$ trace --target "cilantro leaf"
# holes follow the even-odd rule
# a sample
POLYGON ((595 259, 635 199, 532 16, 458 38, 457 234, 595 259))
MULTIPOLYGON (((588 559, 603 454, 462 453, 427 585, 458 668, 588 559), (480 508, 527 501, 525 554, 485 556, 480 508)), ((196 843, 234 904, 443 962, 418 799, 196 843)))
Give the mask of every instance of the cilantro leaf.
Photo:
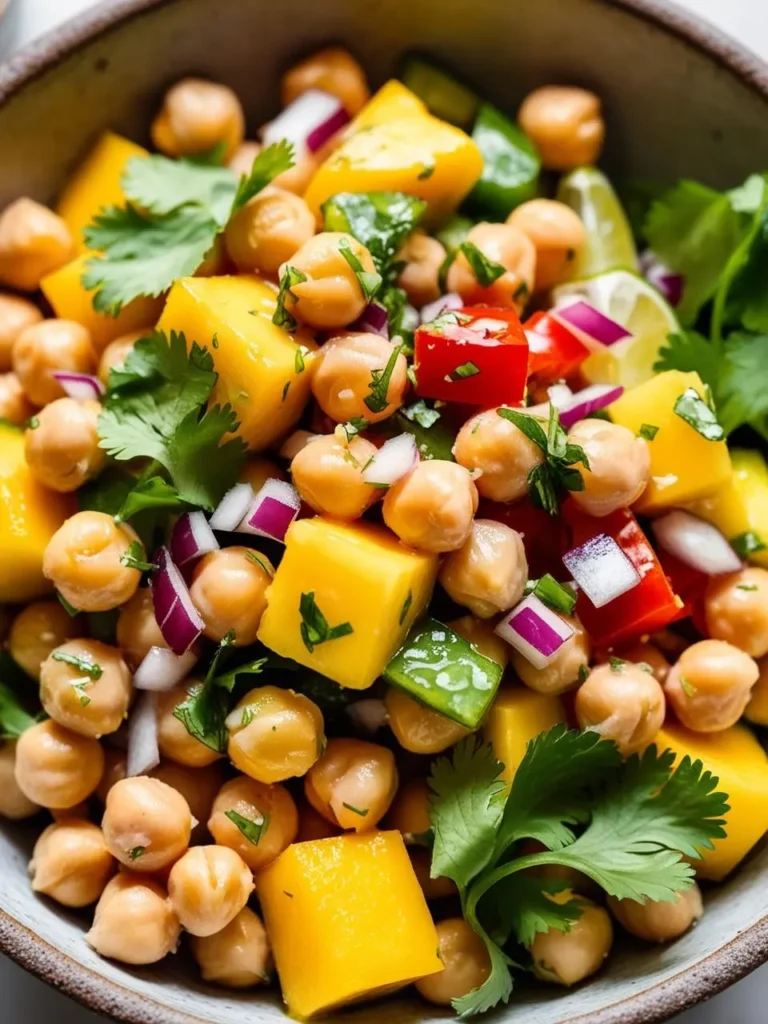
POLYGON ((36 720, 26 712, 15 693, 7 684, 0 682, 0 740, 13 740, 18 738, 29 728, 34 725, 36 720))
POLYGON ((168 446, 169 463, 167 467, 183 501, 211 511, 238 478, 247 454, 247 446, 241 438, 234 437, 224 442, 225 435, 233 433, 238 427, 237 413, 228 405, 209 408, 199 420, 196 412, 190 413, 177 428, 168 446))
POLYGON ((709 441, 720 441, 724 439, 725 433, 714 411, 698 393, 695 388, 689 388, 678 397, 673 407, 673 412, 687 423, 702 436, 709 441))
POLYGON ((441 417, 441 413, 436 409, 428 405, 424 399, 419 399, 411 405, 402 407, 400 411, 406 418, 424 428, 428 429, 434 425, 441 417))
POLYGON ((339 249, 342 256, 354 272, 360 285, 364 297, 368 302, 375 296, 382 284, 382 278, 379 273, 366 271, 360 259, 354 254, 347 238, 343 237, 339 242, 339 249))
POLYGON ((372 393, 364 399, 364 403, 369 410, 374 413, 383 412, 389 404, 388 395, 389 384, 402 347, 398 345, 393 347, 392 352, 384 369, 375 369, 371 371, 371 379, 368 390, 372 393))
POLYGON ((383 192, 351 193, 345 192, 333 196, 322 204, 325 230, 348 233, 368 249, 378 272, 388 280, 392 277, 392 263, 397 253, 419 222, 427 206, 426 202, 418 198, 398 192, 383 192))
POLYGON ((189 689, 186 700, 177 706, 173 714, 185 727, 189 734, 211 749, 219 753, 226 752, 228 737, 225 721, 229 708, 229 687, 218 683, 217 670, 223 654, 234 642, 234 632, 230 631, 223 638, 214 654, 205 678, 202 683, 196 684, 189 689))
POLYGON ((721 357, 717 348, 705 337, 695 331, 690 330, 677 334, 669 335, 665 344, 659 351, 659 357, 653 368, 657 373, 669 370, 678 370, 684 372, 698 372, 703 382, 715 390, 719 379, 721 367, 721 357))
POLYGON ((717 398, 718 417, 727 435, 743 424, 750 424, 768 439, 768 434, 764 422, 768 414, 768 388, 766 384, 766 362, 768 358, 768 334, 754 335, 739 331, 731 333, 725 343, 725 356, 716 392, 717 398))
POLYGON ((208 165, 185 159, 175 160, 159 155, 151 155, 147 157, 135 157, 129 160, 121 179, 124 194, 129 202, 152 214, 164 215, 189 204, 197 204, 210 211, 215 221, 221 225, 226 224, 237 188, 237 180, 232 171, 225 167, 208 165))
POLYGON ((467 260, 478 283, 482 287, 489 287, 497 280, 507 272, 505 267, 489 259, 475 244, 465 240, 459 245, 459 249, 467 260))
POLYGON ((354 629, 349 622, 331 627, 326 618, 315 602, 314 592, 301 593, 299 609, 302 619, 300 627, 301 638, 310 653, 320 644, 352 634, 354 629))
POLYGON ((272 182, 279 175, 289 170, 295 163, 295 153, 293 144, 284 139, 261 150, 257 155, 249 173, 241 177, 231 208, 231 215, 236 212, 272 182))
POLYGON ((133 488, 127 493, 116 514, 116 518, 120 521, 128 521, 139 512, 158 509, 182 510, 187 506, 187 502, 182 501, 175 487, 159 476, 153 475, 145 479, 139 480, 133 488))
POLYGON ((121 558, 121 563, 127 567, 136 569, 141 572, 152 571, 156 568, 155 563, 146 561, 146 553, 143 546, 140 541, 132 541, 128 548, 121 558))
POLYGON ((567 933, 582 914, 583 902, 577 898, 570 897, 561 901, 549 898, 569 891, 568 882, 561 880, 536 877, 521 872, 509 876, 495 885, 492 890, 492 909, 499 921, 499 927, 494 929, 494 938, 506 942, 512 934, 521 945, 529 947, 537 936, 552 929, 567 933))
POLYGON ((459 380, 470 378, 480 374, 480 370, 474 362, 468 361, 457 367, 447 375, 446 382, 455 382, 459 380))
POLYGON ((275 325, 284 327, 291 332, 298 327, 295 317, 286 310, 286 300, 289 296, 296 299, 291 290, 295 285, 307 282, 307 277, 304 273, 293 267, 287 265, 280 278, 276 309, 271 320, 275 325))
POLYGON ((259 820, 253 820, 246 817, 233 810, 224 811, 226 817, 235 824, 241 833, 250 844, 257 846, 261 839, 269 824, 269 814, 263 814, 259 820))
POLYGON ((241 675, 257 675, 262 673, 264 668, 268 663, 268 659, 263 657, 235 667, 227 672, 215 675, 215 682, 217 686, 231 692, 233 691, 237 678, 241 675))
POLYGON ((68 664, 93 680, 97 680, 102 677, 103 671, 101 665, 92 661, 89 657, 81 656, 57 649, 53 651, 51 656, 53 660, 68 664))
POLYGON ((461 1020, 486 1012, 501 1003, 506 1004, 509 1000, 513 990, 512 978, 509 968, 515 964, 488 935, 479 923, 474 913, 467 911, 465 915, 469 923, 484 942, 489 953, 491 965, 491 973, 482 985, 463 996, 452 1000, 452 1005, 461 1020))

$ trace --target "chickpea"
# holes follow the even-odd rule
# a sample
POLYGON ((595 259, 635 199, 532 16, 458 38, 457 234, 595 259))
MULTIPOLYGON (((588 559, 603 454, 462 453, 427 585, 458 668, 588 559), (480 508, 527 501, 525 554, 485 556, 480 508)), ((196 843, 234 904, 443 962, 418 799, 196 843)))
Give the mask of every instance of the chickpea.
POLYGON ((756 725, 764 726, 768 725, 768 658, 761 660, 758 667, 760 672, 757 682, 753 688, 750 700, 744 712, 744 717, 750 722, 756 725))
POLYGON ((189 732, 183 722, 176 717, 174 713, 179 706, 187 700, 193 688, 201 684, 201 680, 189 679, 168 691, 158 694, 157 716, 159 749, 162 756, 180 765, 198 768, 208 766, 221 758, 222 754, 203 743, 189 732))
POLYGON ((232 269, 231 263, 227 254, 225 242, 222 235, 218 235, 210 248, 206 253, 203 260, 194 273, 194 277, 214 277, 227 275, 231 273, 232 269))
POLYGON ((414 753, 423 754, 434 754, 442 752, 470 734, 469 730, 445 716, 418 702, 396 687, 389 687, 385 697, 385 703, 389 718, 389 724, 400 746, 414 753))
POLYGON ((175 863, 169 875, 168 890, 171 903, 182 925, 190 934, 205 937, 218 933, 230 923, 245 906, 254 887, 252 872, 236 852, 224 846, 201 846, 189 850, 175 863))
POLYGON ((98 785, 104 770, 104 754, 99 741, 70 731, 51 719, 30 726, 17 741, 15 775, 17 784, 27 798, 40 806, 53 809, 72 808, 91 795, 98 785))
POLYGON ((654 676, 660 683, 664 683, 670 668, 670 664, 659 648, 652 643, 640 641, 622 651, 620 655, 622 659, 636 664, 648 666, 654 676))
POLYGON ((30 401, 36 405, 41 406, 65 396, 64 389, 52 375, 57 371, 67 371, 91 373, 96 366, 96 356, 89 331, 77 322, 60 319, 47 319, 27 327, 18 335, 12 350, 12 367, 30 401))
POLYGON ((110 342, 101 352, 98 365, 98 377, 106 386, 109 381, 109 375, 112 369, 123 365, 128 356, 133 350, 137 341, 148 334, 147 330, 140 330, 122 336, 110 342))
POLYGON ((642 751, 653 741, 664 723, 666 705, 663 688, 654 676, 639 666, 628 662, 614 665, 599 665, 593 669, 576 694, 575 711, 581 729, 594 731, 604 738, 615 741, 623 757, 642 751))
POLYGON ((39 813, 40 806, 28 798, 19 786, 16 780, 16 742, 5 742, 0 747, 0 817, 15 821, 23 820, 39 813))
POLYGON ((6 207, 0 215, 0 284, 21 290, 32 292, 37 290, 43 277, 65 265, 74 256, 74 243, 70 232, 64 220, 48 208, 29 198, 23 197, 6 207))
POLYGON ((305 801, 299 809, 299 826, 295 842, 302 842, 313 841, 336 836, 340 834, 339 828, 329 822, 305 801))
POLYGON ((315 233, 315 218, 305 201, 299 196, 287 190, 272 188, 261 192, 235 214, 226 228, 225 237, 227 253, 240 271, 272 274, 277 272, 281 264, 289 262, 294 255, 315 233))
POLYGON ((13 621, 8 640, 9 651, 14 661, 33 679, 39 679, 41 666, 55 648, 76 637, 80 634, 78 619, 71 617, 57 600, 41 600, 29 604, 18 613, 13 621))
POLYGON ((381 491, 362 479, 362 469, 376 453, 375 445, 360 437, 354 437, 348 442, 334 434, 319 437, 299 451, 291 463, 293 482, 303 500, 317 512, 344 520, 358 519, 381 495, 381 491))
POLYGON ((383 518, 388 527, 407 545, 427 552, 438 553, 454 551, 462 547, 469 538, 478 501, 477 490, 468 471, 456 463, 440 460, 430 460, 419 463, 408 475, 397 482, 386 492, 383 503, 383 518))
POLYGON ((442 293, 438 278, 441 267, 446 258, 446 250, 438 240, 421 231, 416 231, 407 240, 397 255, 397 259, 406 263, 398 278, 397 284, 404 289, 410 302, 418 309, 438 299, 442 293))
POLYGON ((348 114, 353 117, 369 100, 370 94, 362 67, 345 49, 338 47, 327 47, 295 65, 281 77, 281 97, 283 105, 287 106, 309 89, 318 89, 336 96, 343 104, 348 114))
POLYGON ((501 665, 502 669, 506 669, 510 656, 510 647, 504 640, 495 633, 493 623, 478 619, 470 614, 448 622, 448 627, 470 642, 480 653, 501 665))
POLYGON ((539 150, 544 167, 548 170, 565 171, 584 165, 592 165, 598 161, 604 141, 605 131, 600 102, 596 94, 580 88, 560 86, 545 86, 531 92, 521 106, 518 117, 520 125, 539 150))
POLYGON ((193 819, 197 822, 192 831, 192 845, 203 842, 207 831, 206 824, 211 813, 213 803, 222 785, 222 773, 218 764, 209 765, 202 768, 191 768, 168 762, 163 762, 150 772, 150 777, 158 779, 181 794, 189 806, 193 819))
POLYGON ((127 778, 116 783, 108 793, 102 825, 105 841, 112 855, 124 865, 137 872, 155 872, 172 865, 187 851, 191 835, 192 821, 189 805, 179 792, 157 779, 142 776, 127 778))
POLYGON ((416 988, 423 997, 430 1002, 442 1006, 449 1006, 453 1000, 464 996, 487 980, 491 972, 490 956, 483 941, 462 918, 449 918, 436 924, 438 939, 438 954, 445 967, 442 971, 416 981, 416 988))
POLYGON ((586 244, 586 230, 580 217, 566 204, 557 201, 542 198, 523 203, 508 216, 507 222, 530 238, 536 250, 535 291, 547 291, 568 278, 574 261, 586 244))
POLYGON ((156 147, 167 156, 176 157, 206 153, 219 146, 224 148, 225 158, 231 157, 243 141, 245 129, 244 114, 239 100, 233 91, 225 85, 196 78, 184 78, 169 89, 164 98, 163 107, 151 125, 151 136, 156 147))
POLYGON ((317 705, 306 697, 291 690, 269 685, 253 689, 242 698, 226 719, 226 726, 229 734, 228 757, 241 772, 258 781, 269 784, 304 775, 322 754, 325 744, 323 715, 317 705))
POLYGON ((105 765, 103 774, 95 793, 96 797, 102 805, 105 804, 109 792, 116 783, 126 778, 127 772, 127 756, 126 751, 115 747, 104 747, 105 765))
POLYGON ((51 538, 44 552, 43 571, 66 600, 76 609, 90 612, 107 611, 120 606, 129 600, 137 590, 141 577, 141 571, 123 564, 122 560, 132 543, 138 540, 137 534, 126 524, 118 525, 112 516, 94 511, 82 511, 67 519, 51 538))
POLYGON ((40 694, 42 705, 51 718, 76 733, 97 738, 117 731, 126 717, 132 696, 132 677, 118 649, 94 640, 82 639, 67 642, 53 650, 40 667, 40 694), (92 667, 90 672, 85 670, 86 663, 92 667))
POLYGON ((0 419, 18 426, 25 425, 34 414, 35 408, 28 400, 18 377, 14 372, 0 374, 0 419))
POLYGON ((598 419, 585 419, 576 423, 567 435, 568 443, 581 446, 588 458, 589 469, 579 462, 578 468, 584 482, 584 490, 572 492, 572 499, 589 515, 602 517, 622 508, 628 508, 640 497, 650 478, 650 455, 646 440, 636 436, 625 427, 598 419))
POLYGON ((407 361, 401 352, 396 357, 386 396, 387 405, 379 411, 372 411, 365 403, 371 396, 370 385, 374 379, 373 374, 383 372, 394 355, 395 350, 389 341, 375 334, 343 332, 324 344, 312 381, 312 392, 322 411, 337 422, 343 423, 354 418, 363 418, 369 422, 378 422, 392 415, 402 404, 407 384, 407 361))
POLYGON ((664 689, 676 715, 687 728, 697 732, 716 732, 728 728, 739 720, 749 701, 753 687, 759 678, 759 668, 755 660, 738 648, 722 640, 704 640, 690 646, 669 671, 664 689))
POLYGON ((244 465, 239 476, 239 482, 248 482, 256 493, 260 490, 267 480, 272 479, 286 480, 286 475, 277 464, 264 456, 251 454, 244 465))
MULTIPOLYGON (((376 272, 369 251, 350 235, 337 232, 322 232, 307 240, 290 260, 290 266, 304 275, 306 280, 291 287, 286 299, 286 310, 311 327, 322 329, 342 328, 356 320, 362 313, 367 301, 355 272, 345 258, 345 251, 361 263, 365 272, 376 272)), ((280 267, 280 277, 287 271, 288 263, 280 267)))
POLYGON ((671 902, 648 901, 643 904, 629 899, 619 900, 612 897, 608 897, 608 905, 611 912, 624 929, 633 935, 649 942, 669 942, 681 936, 700 920, 704 911, 702 895, 698 886, 694 883, 691 887, 678 893, 675 901, 671 902))
POLYGON ((511 652, 511 660, 512 668, 526 686, 540 693, 558 695, 576 685, 583 670, 588 665, 591 654, 591 645, 582 625, 576 617, 562 616, 574 630, 574 634, 564 643, 553 660, 544 669, 536 669, 529 661, 516 651, 511 652))
MULTIPOLYGON (((582 904, 582 915, 571 927, 570 931, 564 932, 553 929, 536 936, 530 948, 533 961, 533 972, 539 979, 566 986, 576 984, 599 970, 610 951, 613 940, 613 931, 610 917, 605 909, 582 897, 577 897, 582 904)), ((569 891, 560 894, 565 899, 573 896, 569 891)))
POLYGON ((203 938, 192 936, 190 940, 192 955, 200 968, 203 980, 226 987, 240 989, 268 982, 271 964, 270 946, 266 931, 260 919, 253 911, 246 907, 219 933, 203 938))
POLYGON ((466 422, 458 433, 453 451, 457 463, 476 475, 476 486, 482 496, 498 502, 509 502, 524 497, 529 491, 528 478, 531 470, 544 462, 544 454, 517 426, 500 416, 495 408, 478 414, 466 422))
POLYGON ((255 141, 247 140, 241 143, 229 160, 227 165, 238 178, 249 175, 252 169, 255 160, 262 150, 261 144, 255 141))
POLYGON ((523 310, 534 287, 536 267, 536 250, 530 238, 515 227, 508 224, 482 222, 472 227, 467 236, 467 241, 475 245, 489 260, 504 267, 506 271, 488 287, 483 286, 478 280, 469 262, 463 252, 459 252, 447 273, 447 291, 458 293, 467 305, 482 303, 495 306, 513 307, 519 312, 523 310))
POLYGON ((121 607, 117 620, 116 639, 128 666, 135 671, 153 646, 163 648, 168 648, 155 618, 151 591, 150 587, 140 587, 126 604, 121 607))
POLYGON ((421 836, 430 831, 432 827, 429 816, 430 789, 427 779, 422 777, 416 777, 401 785, 395 797, 387 817, 387 826, 400 832, 406 845, 418 844, 421 836))
POLYGON ((738 572, 711 578, 706 591, 704 609, 707 626, 710 636, 733 644, 754 658, 761 658, 768 654, 768 570, 753 566, 747 566, 738 572))
POLYGON ((453 601, 468 608, 480 618, 488 618, 512 607, 522 598, 528 575, 527 559, 521 535, 506 525, 489 520, 478 519, 472 525, 470 535, 462 547, 448 555, 443 562, 439 577, 440 582, 453 601))
POLYGON ((8 293, 0 292, 0 372, 11 370, 11 353, 14 342, 23 329, 42 320, 43 316, 37 306, 27 299, 8 293))
POLYGON ((307 151, 297 155, 294 165, 273 179, 272 186, 286 190, 300 196, 304 195, 311 180, 323 161, 325 147, 316 153, 307 151))
POLYGON ((105 957, 138 966, 155 963, 176 950, 180 935, 180 924, 164 889, 156 882, 142 875, 126 872, 119 874, 108 883, 97 905, 93 924, 85 939, 96 952, 105 957))
POLYGON ((204 622, 204 636, 220 642, 232 629, 236 646, 248 646, 256 641, 261 618, 266 608, 265 592, 274 574, 274 568, 266 557, 260 554, 258 562, 250 558, 248 548, 236 546, 212 551, 196 563, 190 590, 191 597, 204 622))
POLYGON ((436 878, 431 878, 431 866, 432 856, 431 851, 423 847, 411 846, 408 850, 408 855, 415 874, 426 900, 435 900, 457 895, 458 891, 455 883, 449 878, 445 876, 440 876, 436 878))
POLYGON ((305 778, 305 795, 314 808, 329 821, 343 829, 361 832, 375 829, 381 819, 387 813, 397 790, 398 776, 393 753, 382 746, 356 739, 336 738, 330 740, 323 756, 312 766, 305 778))
POLYGON ((246 776, 239 776, 225 783, 214 800, 207 828, 217 844, 235 850, 252 871, 259 871, 268 865, 296 839, 298 827, 298 812, 293 799, 287 789, 280 784, 268 785, 256 781, 246 776), (258 844, 254 844, 228 816, 227 812, 233 812, 253 824, 264 823, 258 844))
POLYGON ((71 398, 60 398, 45 406, 38 415, 36 425, 25 430, 25 458, 33 474, 39 482, 55 491, 66 493, 76 490, 85 482, 98 474, 105 462, 105 452, 99 447, 98 420, 102 405, 95 401, 77 401, 71 398))
POLYGON ((37 840, 29 867, 33 891, 43 893, 64 906, 78 908, 87 906, 97 901, 115 870, 115 863, 105 844, 99 827, 85 820, 70 817, 47 827, 37 840))

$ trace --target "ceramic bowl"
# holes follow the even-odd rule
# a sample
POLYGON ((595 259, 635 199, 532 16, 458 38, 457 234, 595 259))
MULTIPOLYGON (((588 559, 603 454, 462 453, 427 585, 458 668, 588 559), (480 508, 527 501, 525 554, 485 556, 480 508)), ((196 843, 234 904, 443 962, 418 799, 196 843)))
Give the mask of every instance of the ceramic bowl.
MULTIPOLYGON (((374 85, 384 81, 404 49, 421 48, 447 61, 502 107, 513 112, 527 89, 552 81, 582 83, 604 98, 608 123, 607 166, 616 173, 667 181, 686 174, 719 186, 733 185, 768 164, 768 68, 709 27, 652 0, 420 0, 415 4, 396 0, 282 0, 278 6, 262 0, 112 0, 56 30, 0 68, 0 207, 23 193, 49 202, 98 133, 110 126, 142 141, 165 86, 190 71, 229 83, 243 98, 252 130, 276 112, 278 73, 293 57, 329 41, 344 41, 361 57, 374 85)), ((679 941, 662 949, 619 947, 605 972, 575 992, 526 987, 494 1019, 532 1024, 642 1024, 663 1020, 726 987, 768 958, 768 918, 765 900, 768 848, 755 852, 728 883, 708 893, 704 923, 679 941)), ((275 1024, 284 1019, 276 995, 230 993, 202 986, 182 954, 152 969, 136 971, 102 960, 83 943, 84 921, 31 894, 25 872, 36 829, 34 825, 0 828, 0 948, 38 976, 102 1014, 135 1024, 275 1024)), ((438 1019, 442 1015, 405 995, 343 1014, 348 1024, 387 1024, 438 1019)))

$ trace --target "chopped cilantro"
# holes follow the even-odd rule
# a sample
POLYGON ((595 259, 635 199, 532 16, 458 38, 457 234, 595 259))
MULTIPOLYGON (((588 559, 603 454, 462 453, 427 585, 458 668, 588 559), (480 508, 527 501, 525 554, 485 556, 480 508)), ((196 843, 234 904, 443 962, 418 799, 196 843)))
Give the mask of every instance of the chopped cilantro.
POLYGON ((33 416, 28 420, 27 425, 27 429, 34 430, 38 428, 40 424, 39 418, 37 416, 33 416))
POLYGON ((467 260, 478 282, 481 287, 489 287, 507 271, 505 267, 491 260, 474 244, 465 240, 460 244, 459 248, 467 260))
POLYGON ((425 165, 421 172, 418 174, 417 179, 420 180, 424 180, 430 178, 434 173, 436 168, 434 164, 429 165, 425 165))
POLYGON ((725 437, 725 433, 710 405, 702 398, 694 388, 688 388, 676 401, 673 408, 674 413, 686 422, 703 437, 710 441, 722 441, 725 437))
POLYGON ((225 721, 229 703, 228 694, 234 684, 234 677, 230 686, 222 682, 226 677, 217 676, 217 670, 224 651, 234 643, 234 634, 231 630, 225 635, 215 652, 204 681, 193 685, 187 690, 187 698, 175 708, 173 714, 185 727, 190 735, 218 753, 225 753, 227 743, 227 733, 225 721))
POLYGON ((736 589, 748 592, 756 592, 760 588, 755 584, 737 584, 736 589))
POLYGON ((626 660, 616 657, 609 657, 609 663, 611 671, 616 672, 621 672, 628 663, 626 660))
POLYGON ((648 423, 641 424, 638 435, 648 441, 653 441, 659 431, 659 427, 648 423))
POLYGON ((144 548, 140 541, 133 540, 119 561, 125 566, 142 572, 147 571, 151 571, 156 568, 154 563, 146 561, 144 548))
POLYGON ((79 701, 82 707, 88 706, 91 702, 91 700, 84 691, 85 686, 87 685, 87 681, 81 681, 79 682, 73 682, 72 686, 79 698, 79 701))
POLYGON ((578 674, 577 678, 579 683, 585 682, 589 675, 589 668, 587 664, 583 664, 579 666, 578 674))
POLYGON ((344 801, 341 805, 345 808, 358 815, 362 817, 366 817, 369 813, 369 809, 360 809, 344 801))
POLYGON ((300 628, 301 637, 307 649, 310 653, 320 644, 352 634, 354 629, 348 621, 339 625, 331 627, 315 601, 314 592, 301 593, 299 609, 302 620, 300 628))
POLYGON ((60 603, 70 617, 74 617, 80 614, 79 610, 69 603, 60 591, 56 591, 56 595, 60 603))
POLYGON ((746 559, 751 555, 766 548, 766 544, 759 535, 752 531, 748 531, 739 535, 730 541, 731 546, 740 557, 746 559))
POLYGON ((399 618, 399 625, 403 625, 410 609, 412 605, 413 597, 412 590, 409 589, 409 591, 402 606, 399 618))
POLYGON ((322 205, 325 230, 350 234, 368 250, 378 271, 389 284, 396 275, 395 257, 405 241, 417 225, 427 206, 424 200, 399 192, 379 192, 355 193, 345 192, 333 196, 322 205))
POLYGON ((255 712, 253 708, 249 707, 244 707, 241 718, 241 727, 244 728, 251 724, 255 717, 255 712))
POLYGON ((29 728, 36 723, 36 719, 27 712, 12 689, 6 683, 0 682, 0 740, 16 740, 29 728))
POLYGON ((137 846, 130 850, 128 854, 130 860, 133 862, 135 861, 145 854, 147 848, 143 846, 137 846))
POLYGON ((691 698, 695 697, 697 692, 696 688, 682 673, 679 678, 680 686, 687 697, 691 698))
POLYGON ((62 662, 74 667, 80 672, 87 676, 92 680, 98 680, 103 675, 103 670, 101 666, 88 658, 57 649, 53 651, 51 657, 56 661, 62 662))
POLYGON ((377 272, 366 271, 360 259, 354 254, 347 238, 343 236, 339 242, 339 251, 354 272, 360 285, 363 296, 368 302, 377 294, 382 284, 382 276, 377 272))
POLYGON ((440 412, 436 409, 427 405, 424 399, 420 399, 409 406, 402 407, 400 411, 406 418, 426 429, 430 428, 439 420, 441 416, 440 412))
POLYGON ((285 402, 290 389, 291 381, 287 381, 284 386, 282 390, 282 397, 280 401, 285 402))
POLYGON ((305 354, 309 351, 303 346, 299 346, 296 351, 294 363, 294 368, 297 375, 305 371, 305 354))
POLYGON ((268 827, 269 823, 269 817, 266 813, 261 816, 259 820, 252 820, 244 816, 233 810, 227 810, 224 815, 235 825, 250 844, 257 846, 268 827))
POLYGON ((364 399, 365 406, 373 413, 383 412, 389 404, 388 395, 389 385, 402 347, 398 345, 393 348, 392 352, 384 369, 372 369, 371 374, 371 380, 368 386, 371 394, 364 399))
POLYGON ((369 426, 369 421, 363 417, 355 417, 340 426, 344 434, 348 444, 352 439, 369 426))
POLYGON ((572 590, 557 581, 550 574, 546 574, 537 580, 529 580, 525 588, 526 595, 532 593, 539 598, 542 602, 556 611, 566 615, 572 614, 576 603, 576 596, 572 590))
POLYGON ((272 577, 274 573, 269 567, 262 556, 257 552, 253 550, 247 550, 245 554, 247 559, 261 568, 268 576, 272 577))
POLYGON ((459 380, 468 378, 481 374, 478 366, 470 360, 456 367, 450 374, 445 377, 446 382, 455 382, 459 380))
POLYGON ((291 289, 297 285, 307 281, 307 277, 302 271, 287 265, 280 278, 277 305, 271 321, 276 325, 283 327, 290 331, 297 329, 297 320, 286 310, 286 300, 288 296, 296 300, 291 289))

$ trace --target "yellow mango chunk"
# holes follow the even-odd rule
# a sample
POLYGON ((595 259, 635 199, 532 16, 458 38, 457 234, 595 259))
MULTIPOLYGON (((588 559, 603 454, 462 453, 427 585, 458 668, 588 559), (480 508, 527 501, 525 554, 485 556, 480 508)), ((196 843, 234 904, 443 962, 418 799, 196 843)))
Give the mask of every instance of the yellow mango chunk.
POLYGON ((762 454, 756 450, 733 449, 731 453, 734 486, 741 500, 747 522, 745 530, 753 533, 766 547, 749 555, 750 561, 768 568, 768 466, 762 454))
POLYGON ((319 219, 321 203, 339 192, 399 191, 425 199, 429 204, 427 221, 439 221, 452 212, 479 179, 483 166, 483 159, 474 141, 461 130, 435 118, 421 116, 375 124, 348 137, 317 170, 305 192, 305 200, 319 219))
POLYGON ((152 330, 163 308, 163 298, 140 297, 123 307, 118 316, 114 317, 96 311, 93 306, 94 292, 86 290, 81 282, 85 262, 93 256, 87 251, 56 271, 42 278, 41 289, 58 318, 79 322, 90 331, 94 346, 99 353, 112 341, 125 334, 144 329, 152 330))
POLYGON ((718 790, 727 793, 730 809, 726 816, 726 838, 714 840, 714 849, 703 851, 702 859, 694 862, 698 877, 719 881, 729 874, 768 830, 768 756, 750 730, 741 724, 720 732, 707 734, 689 731, 675 723, 667 723, 654 741, 660 751, 670 748, 680 759, 687 754, 694 760, 701 759, 705 768, 719 779, 718 790))
POLYGON ((267 592, 267 607, 260 624, 259 639, 272 650, 353 689, 366 689, 377 679, 404 640, 410 628, 428 606, 439 564, 436 556, 405 548, 390 531, 373 524, 359 523, 348 525, 318 517, 294 521, 286 536, 286 551, 267 592), (311 652, 301 635, 302 616, 299 611, 302 594, 314 594, 314 603, 332 628, 349 622, 352 633, 316 644, 311 652))
POLYGON ((399 119, 423 116, 430 117, 428 106, 419 97, 398 80, 392 79, 385 83, 371 98, 352 121, 347 132, 351 134, 363 128, 399 119))
POLYGON ((43 555, 50 539, 68 517, 75 513, 78 506, 73 495, 53 492, 36 481, 28 468, 24 454, 24 432, 19 428, 0 422, 0 604, 26 602, 47 594, 52 590, 52 584, 43 576, 42 567, 43 555))
POLYGON ((715 492, 729 481, 732 471, 726 441, 709 441, 674 411, 676 400, 692 387, 702 398, 706 393, 698 373, 672 370, 660 374, 645 383, 627 390, 619 400, 612 404, 610 411, 612 420, 637 434, 643 424, 652 424, 658 427, 657 435, 648 444, 651 460, 651 476, 649 484, 634 508, 641 513, 656 512, 690 503, 715 492))
POLYGON ((437 954, 437 933, 399 831, 344 835, 292 845, 256 877, 257 891, 289 1014, 301 1019, 363 999, 371 998, 443 969, 437 954))
POLYGON ((309 398, 315 345, 310 335, 295 337, 271 322, 276 304, 276 292, 259 278, 248 276, 220 276, 180 279, 172 288, 158 326, 161 331, 183 332, 189 345, 196 342, 211 352, 218 377, 212 396, 213 404, 232 405, 240 423, 238 433, 252 450, 262 450, 288 432, 298 420, 309 398), (302 362, 296 358, 300 343, 308 351, 302 362))
POLYGON ((512 780, 523 759, 529 742, 540 734, 565 721, 565 712, 561 701, 558 696, 541 694, 521 686, 503 686, 491 706, 484 725, 484 738, 493 748, 496 758, 505 766, 501 776, 508 785, 512 780))
POLYGON ((67 224, 76 242, 78 253, 86 250, 82 232, 103 207, 113 205, 122 206, 125 202, 121 180, 128 161, 134 157, 146 157, 150 154, 141 146, 110 131, 104 133, 85 159, 71 177, 58 202, 57 211, 67 224))

